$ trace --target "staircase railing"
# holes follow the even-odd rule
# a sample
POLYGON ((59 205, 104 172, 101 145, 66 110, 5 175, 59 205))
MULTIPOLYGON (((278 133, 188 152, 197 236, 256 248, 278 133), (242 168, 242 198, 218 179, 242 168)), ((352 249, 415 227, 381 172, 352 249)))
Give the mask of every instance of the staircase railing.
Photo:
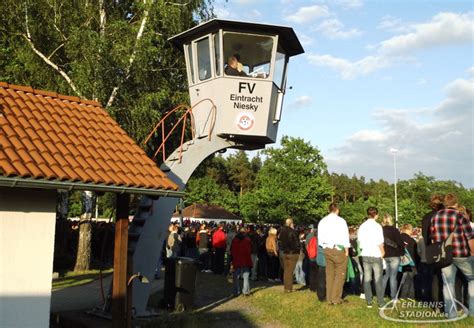
POLYGON ((214 102, 210 98, 206 98, 193 105, 195 106, 190 107, 184 104, 177 105, 168 112, 165 115, 155 126, 143 143, 144 146, 160 128, 161 130, 161 134, 162 142, 153 155, 153 161, 161 151, 163 162, 166 162, 166 143, 170 137, 180 124, 182 124, 180 141, 179 152, 179 164, 182 160, 183 146, 185 142, 186 129, 188 120, 190 121, 191 135, 191 140, 194 140, 196 136, 196 128, 194 116, 194 111, 199 104, 207 101, 211 103, 210 116, 211 114, 211 121, 209 125, 208 137, 210 141, 216 120, 217 108, 214 102), (183 108, 185 109, 185 112, 172 127, 168 133, 166 133, 166 121, 170 116, 183 108))

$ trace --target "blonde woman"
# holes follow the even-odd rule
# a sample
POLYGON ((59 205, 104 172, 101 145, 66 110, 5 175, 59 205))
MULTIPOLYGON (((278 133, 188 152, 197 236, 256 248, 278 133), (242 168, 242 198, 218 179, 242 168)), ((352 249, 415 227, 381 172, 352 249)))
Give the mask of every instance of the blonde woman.
POLYGON ((390 280, 390 295, 392 299, 395 299, 397 293, 398 285, 397 279, 398 269, 400 262, 400 258, 404 253, 404 244, 399 231, 393 224, 393 220, 391 215, 385 214, 382 221, 384 240, 384 244, 385 254, 384 258, 386 263, 386 270, 383 279, 383 289, 385 292, 388 281, 390 280))
MULTIPOLYGON (((405 281, 401 287, 400 298, 408 298, 415 299, 415 294, 414 279, 416 272, 414 264, 416 263, 411 263, 414 265, 405 265, 402 270, 404 278, 402 281, 405 281)), ((412 238, 413 228, 411 224, 404 224, 401 229, 401 236, 405 246, 405 248, 408 252, 412 260, 416 262, 417 245, 416 241, 412 238)))
POLYGON ((278 281, 279 271, 279 260, 278 253, 277 234, 277 230, 272 227, 269 231, 268 236, 265 244, 268 257, 268 281, 273 282, 278 281))

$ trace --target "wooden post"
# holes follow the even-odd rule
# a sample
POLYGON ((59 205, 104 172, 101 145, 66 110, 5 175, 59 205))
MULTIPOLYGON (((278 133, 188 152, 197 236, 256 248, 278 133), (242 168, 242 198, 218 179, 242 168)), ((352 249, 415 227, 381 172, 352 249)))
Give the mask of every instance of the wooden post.
POLYGON ((126 298, 127 288, 127 272, 128 240, 128 225, 130 194, 117 194, 116 203, 116 208, 117 218, 115 228, 114 261, 113 285, 112 292, 112 322, 114 328, 123 328, 127 327, 126 312, 126 308, 127 302, 126 298))

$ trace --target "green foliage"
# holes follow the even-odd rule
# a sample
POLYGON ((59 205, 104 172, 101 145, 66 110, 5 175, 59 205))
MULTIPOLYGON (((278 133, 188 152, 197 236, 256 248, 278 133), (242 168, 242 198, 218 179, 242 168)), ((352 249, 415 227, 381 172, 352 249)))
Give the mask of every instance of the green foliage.
MULTIPOLYGON (((395 218, 394 194, 394 185, 383 180, 375 181, 355 176, 349 177, 345 174, 327 173, 325 162, 317 149, 301 139, 282 137, 282 148, 269 148, 263 152, 265 160, 263 164, 259 154, 250 160, 244 152, 237 152, 226 157, 212 156, 204 161, 194 174, 188 185, 186 203, 200 202, 210 203, 222 206, 241 216, 248 222, 276 222, 281 223, 283 219, 289 216, 302 223, 310 223, 326 215, 328 202, 337 202, 341 209, 341 216, 345 218, 349 225, 358 225, 364 221, 368 207, 373 206, 377 207, 380 215, 389 214, 395 218)), ((458 195, 460 203, 469 208, 474 208, 474 189, 466 189, 460 184, 453 181, 438 181, 431 177, 418 173, 411 179, 398 182, 398 222, 400 226, 406 222, 419 227, 423 215, 430 211, 429 200, 432 194, 437 193, 443 194, 452 192, 458 195)))
POLYGON ((219 185, 213 178, 205 176, 207 177, 196 178, 189 181, 186 189, 185 206, 188 206, 194 203, 207 204, 211 204, 219 206, 231 212, 238 212, 238 203, 237 196, 224 185, 219 185))
POLYGON ((296 223, 311 222, 324 216, 332 193, 332 189, 326 175, 326 166, 318 149, 301 139, 284 136, 281 142, 281 148, 269 148, 263 152, 267 158, 257 176, 257 186, 251 193, 242 199, 241 206, 243 215, 253 221, 256 220, 266 222, 281 222, 288 217, 293 217, 296 223))
POLYGON ((112 218, 114 213, 115 213, 116 194, 114 193, 105 193, 105 194, 98 196, 97 201, 98 210, 98 214, 100 218, 112 218))
POLYGON ((69 193, 68 206, 68 218, 79 217, 81 216, 82 212, 82 204, 80 192, 76 191, 69 193))
POLYGON ((229 173, 229 178, 232 183, 233 191, 239 192, 240 197, 246 192, 252 189, 254 186, 256 172, 252 169, 252 165, 249 161, 247 154, 243 151, 239 151, 234 155, 230 155, 227 160, 227 164, 229 173))
MULTIPOLYGON (((105 20, 101 20, 100 0, 60 1, 45 0, 27 1, 5 0, 0 2, 0 81, 29 86, 100 101, 105 107, 117 87, 117 92, 112 104, 107 109, 134 140, 141 142, 159 120, 167 109, 177 104, 187 102, 187 86, 183 54, 172 46, 168 38, 194 26, 200 21, 209 19, 212 15, 212 0, 191 0, 179 6, 164 0, 146 1, 104 1, 103 11, 105 20), (35 52, 34 47, 57 68, 51 66, 35 52), (146 17, 142 36, 138 39, 138 33, 146 17), (61 72, 71 78, 69 83, 61 72)), ((151 152, 162 142, 157 136, 147 147, 147 151, 151 152)))
MULTIPOLYGON (((341 208, 341 214, 349 223, 354 225, 362 223, 366 215, 366 209, 370 206, 376 206, 382 215, 387 213, 395 217, 394 186, 383 180, 377 182, 370 180, 367 184, 364 177, 359 178, 355 177, 349 178, 345 174, 338 175, 333 173, 330 177, 332 183, 335 188, 335 201, 339 201, 341 208), (361 185, 361 192, 353 193, 359 189, 353 187, 355 183, 361 185)), ((421 173, 416 173, 413 179, 400 181, 397 183, 398 195, 398 224, 410 223, 414 226, 420 226, 422 216, 430 211, 429 205, 430 197, 435 193, 439 194, 454 193, 458 196, 460 204, 472 209, 474 205, 474 189, 466 189, 460 184, 453 181, 437 181, 434 177, 426 176, 421 173)))

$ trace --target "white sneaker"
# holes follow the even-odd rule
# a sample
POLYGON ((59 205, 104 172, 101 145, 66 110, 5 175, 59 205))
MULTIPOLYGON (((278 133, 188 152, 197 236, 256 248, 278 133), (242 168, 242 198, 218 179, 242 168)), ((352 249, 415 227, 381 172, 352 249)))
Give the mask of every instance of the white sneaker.
POLYGON ((365 299, 365 294, 363 293, 360 294, 360 299, 365 299))

